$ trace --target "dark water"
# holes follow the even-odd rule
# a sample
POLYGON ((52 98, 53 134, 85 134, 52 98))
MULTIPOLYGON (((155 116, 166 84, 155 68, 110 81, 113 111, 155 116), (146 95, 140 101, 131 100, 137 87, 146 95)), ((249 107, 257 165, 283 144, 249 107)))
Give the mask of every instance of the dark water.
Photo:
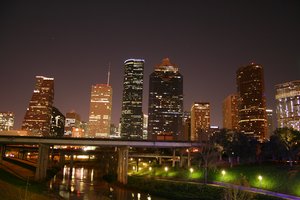
POLYGON ((136 191, 131 191, 127 189, 105 182, 102 178, 103 174, 101 172, 97 167, 92 167, 87 165, 81 164, 83 165, 78 165, 70 169, 70 167, 65 165, 63 169, 49 182, 49 188, 52 190, 64 199, 77 200, 107 200, 111 199, 116 200, 164 200, 161 198, 155 197, 151 195, 136 191))

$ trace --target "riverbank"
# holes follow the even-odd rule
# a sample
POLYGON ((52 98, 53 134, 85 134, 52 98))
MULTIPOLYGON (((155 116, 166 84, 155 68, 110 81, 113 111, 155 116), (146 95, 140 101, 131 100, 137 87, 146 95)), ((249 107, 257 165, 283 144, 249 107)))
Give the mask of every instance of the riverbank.
POLYGON ((61 198, 53 193, 49 193, 49 192, 45 183, 38 183, 27 180, 23 180, 15 175, 8 172, 3 169, 0 169, 0 199, 11 200, 61 200, 61 198))
POLYGON ((239 190, 235 188, 227 188, 218 186, 206 185, 201 183, 169 180, 167 179, 160 179, 150 178, 138 176, 128 176, 128 184, 125 186, 132 189, 137 189, 142 191, 146 193, 150 193, 167 199, 180 200, 209 200, 224 199, 255 200, 282 200, 282 198, 275 197, 266 195, 253 193, 239 190))

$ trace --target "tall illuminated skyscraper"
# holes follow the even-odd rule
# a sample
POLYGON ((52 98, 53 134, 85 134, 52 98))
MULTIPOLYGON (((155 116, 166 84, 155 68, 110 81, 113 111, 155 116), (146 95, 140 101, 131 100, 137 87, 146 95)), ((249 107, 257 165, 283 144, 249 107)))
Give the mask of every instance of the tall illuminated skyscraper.
POLYGON ((51 120, 52 108, 54 97, 54 78, 49 78, 42 76, 36 76, 36 84, 28 107, 26 111, 22 125, 22 129, 30 132, 35 135, 46 136, 50 136, 50 128, 51 120))
POLYGON ((14 113, 12 112, 0 112, 0 131, 8 131, 12 129, 13 129, 14 123, 14 113))
POLYGON ((182 127, 183 105, 183 76, 179 73, 179 69, 176 65, 172 64, 168 58, 164 58, 161 64, 157 65, 153 73, 151 73, 149 80, 149 87, 148 122, 148 139, 157 140, 170 140, 181 139, 183 138, 182 127))
POLYGON ((88 137, 108 137, 110 133, 111 116, 112 106, 112 87, 108 84, 95 84, 97 85, 92 85, 91 90, 90 108, 89 119, 89 124, 88 137))
POLYGON ((276 90, 276 105, 277 123, 279 128, 287 127, 290 128, 300 131, 300 80, 296 80, 294 81, 287 82, 285 83, 279 84, 275 86, 276 90))
POLYGON ((143 90, 143 85, 144 59, 129 59, 124 62, 124 71, 123 94, 122 104, 121 119, 121 137, 129 139, 143 139, 143 114, 142 110, 143 90))
POLYGON ((196 102, 192 105, 191 112, 191 141, 207 141, 210 128, 210 104, 207 102, 196 102))
POLYGON ((234 94, 227 96, 223 101, 222 112, 223 110, 223 128, 227 129, 228 130, 238 130, 238 96, 235 94, 234 94))
POLYGON ((239 125, 240 131, 251 137, 253 137, 261 141, 265 140, 267 129, 266 102, 264 94, 264 75, 262 66, 252 63, 250 65, 243 67, 239 68, 236 74, 238 98, 238 107, 239 125))

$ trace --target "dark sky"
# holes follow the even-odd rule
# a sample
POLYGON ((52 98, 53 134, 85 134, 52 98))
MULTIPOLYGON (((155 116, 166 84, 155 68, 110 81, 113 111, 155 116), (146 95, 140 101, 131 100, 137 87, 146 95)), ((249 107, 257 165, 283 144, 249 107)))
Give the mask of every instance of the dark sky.
POLYGON ((120 118, 123 77, 123 62, 128 58, 145 58, 144 83, 144 112, 147 113, 149 76, 156 64, 160 63, 163 58, 169 57, 171 61, 179 66, 180 71, 184 77, 184 102, 185 110, 189 110, 193 101, 207 101, 211 103, 211 124, 222 126, 222 101, 227 95, 236 92, 236 86, 235 75, 238 68, 253 62, 263 65, 265 74, 265 83, 267 102, 268 107, 274 109, 274 86, 279 83, 300 79, 300 4, 298 0, 244 1, 221 1, 217 0, 187 1, 150 0, 126 1, 58 1, 8 1, 0 3, 0 98, 0 111, 13 111, 16 116, 15 129, 19 129, 33 91, 36 74, 55 78, 55 99, 54 103, 64 114, 70 110, 74 110, 79 113, 84 121, 88 121, 90 90, 91 84, 106 83, 108 63, 111 63, 111 82, 113 89, 113 122, 117 124, 120 118))

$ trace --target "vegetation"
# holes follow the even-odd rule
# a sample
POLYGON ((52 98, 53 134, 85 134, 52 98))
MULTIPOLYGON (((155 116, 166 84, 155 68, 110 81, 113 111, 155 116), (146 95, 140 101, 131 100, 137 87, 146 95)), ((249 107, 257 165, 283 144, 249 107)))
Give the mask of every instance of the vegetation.
MULTIPOLYGON (((212 200, 219 199, 234 200, 234 198, 228 198, 227 194, 230 189, 226 189, 222 187, 218 187, 206 185, 202 184, 202 185, 190 183, 174 182, 160 180, 150 179, 146 179, 142 177, 130 176, 128 180, 127 186, 131 188, 136 188, 138 185, 138 189, 151 194, 160 196, 168 199, 181 200, 190 200, 194 199, 201 200, 212 200)), ((251 194, 247 192, 243 192, 244 197, 252 197, 253 195, 253 200, 280 200, 280 198, 257 194, 258 195, 251 194)), ((242 197, 241 195, 237 195, 237 197, 242 197)), ((243 200, 238 198, 237 198, 239 200, 243 200)))

